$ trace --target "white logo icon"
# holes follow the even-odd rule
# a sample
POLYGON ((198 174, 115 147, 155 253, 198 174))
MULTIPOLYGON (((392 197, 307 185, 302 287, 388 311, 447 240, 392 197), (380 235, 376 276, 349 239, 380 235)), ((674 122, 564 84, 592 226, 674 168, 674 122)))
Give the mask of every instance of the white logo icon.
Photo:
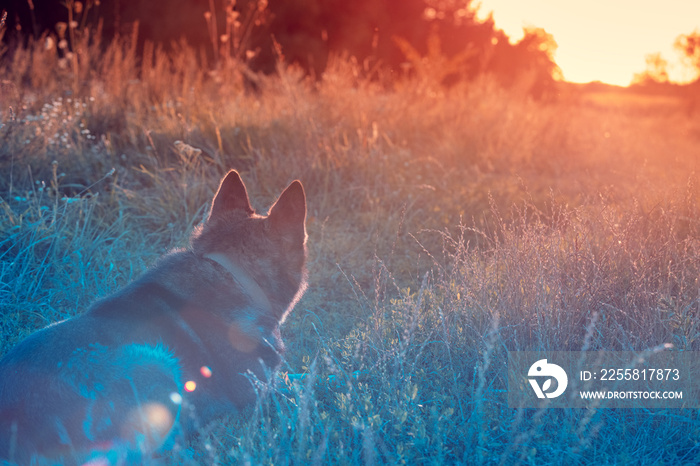
POLYGON ((547 359, 542 359, 535 362, 530 368, 528 372, 528 377, 548 377, 541 387, 535 379, 529 378, 529 382, 538 398, 555 398, 560 396, 565 390, 568 384, 568 378, 566 372, 559 366, 555 364, 547 363, 547 359), (548 392, 552 385, 552 378, 557 381, 556 390, 548 392))

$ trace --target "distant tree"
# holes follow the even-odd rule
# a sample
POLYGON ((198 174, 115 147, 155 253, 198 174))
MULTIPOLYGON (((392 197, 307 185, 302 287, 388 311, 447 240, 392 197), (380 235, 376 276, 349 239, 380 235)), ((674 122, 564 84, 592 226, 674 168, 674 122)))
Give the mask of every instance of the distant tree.
POLYGON ((682 53, 686 64, 687 64, 695 71, 696 75, 700 76, 700 31, 697 30, 691 33, 678 36, 673 46, 682 53))
POLYGON ((645 58, 646 64, 646 68, 643 72, 635 74, 632 80, 632 84, 646 85, 658 83, 669 83, 669 76, 667 71, 668 65, 668 61, 663 58, 660 53, 654 53, 652 54, 647 54, 645 58))
POLYGON ((506 36, 496 42, 495 50, 486 71, 492 72, 504 86, 509 87, 516 85, 527 88, 534 98, 552 98, 555 94, 555 81, 563 79, 562 72, 554 60, 554 55, 558 46, 552 35, 540 28, 525 28, 523 38, 514 45, 510 44, 506 36))
POLYGON ((682 53, 684 62, 695 73, 694 81, 683 87, 681 91, 685 98, 686 102, 686 112, 689 117, 694 117, 697 113, 700 106, 700 31, 696 30, 691 33, 680 35, 674 43, 674 47, 682 53))

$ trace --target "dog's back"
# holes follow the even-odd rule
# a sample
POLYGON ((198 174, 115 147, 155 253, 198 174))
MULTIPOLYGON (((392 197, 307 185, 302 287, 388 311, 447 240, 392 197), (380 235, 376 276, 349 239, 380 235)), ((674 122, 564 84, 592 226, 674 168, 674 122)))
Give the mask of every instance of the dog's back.
POLYGON ((35 458, 75 462, 98 456, 102 459, 134 461, 181 436, 187 436, 217 415, 236 412, 256 399, 249 373, 261 379, 279 364, 282 345, 277 327, 305 289, 305 197, 300 182, 291 183, 265 217, 257 215, 249 205, 246 189, 234 170, 225 177, 214 200, 210 217, 192 239, 190 248, 166 255, 145 275, 116 294, 93 305, 84 315, 45 328, 28 337, 0 360, 0 458, 24 464, 35 458))

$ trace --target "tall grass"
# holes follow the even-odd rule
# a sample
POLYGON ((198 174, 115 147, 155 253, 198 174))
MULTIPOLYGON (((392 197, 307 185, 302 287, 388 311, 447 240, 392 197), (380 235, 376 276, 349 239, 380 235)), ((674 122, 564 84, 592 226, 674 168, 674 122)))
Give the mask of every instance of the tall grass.
POLYGON ((299 70, 280 66, 278 76, 254 76, 234 64, 208 73, 197 53, 183 44, 172 54, 151 45, 138 60, 134 38, 102 46, 86 31, 77 31, 73 56, 59 55, 47 37, 6 53, 0 75, 0 311, 1 354, 34 329, 83 311, 96 298, 111 293, 141 273, 159 255, 186 242, 187 233, 202 219, 220 176, 229 168, 241 169, 254 206, 265 206, 291 179, 300 178, 307 190, 311 287, 282 329, 289 349, 278 382, 259 388, 259 402, 244 416, 233 415, 205 428, 191 445, 179 445, 166 459, 191 464, 385 463, 582 464, 692 464, 697 457, 700 433, 696 410, 513 410, 506 403, 506 355, 508 350, 643 350, 666 342, 687 350, 699 350, 698 277, 700 270, 698 192, 695 175, 700 126, 672 109, 654 114, 654 103, 610 106, 564 95, 558 103, 538 104, 519 91, 500 90, 488 76, 447 89, 428 89, 407 79, 391 90, 363 77, 363 68, 349 59, 334 58, 320 81, 310 81, 299 70))

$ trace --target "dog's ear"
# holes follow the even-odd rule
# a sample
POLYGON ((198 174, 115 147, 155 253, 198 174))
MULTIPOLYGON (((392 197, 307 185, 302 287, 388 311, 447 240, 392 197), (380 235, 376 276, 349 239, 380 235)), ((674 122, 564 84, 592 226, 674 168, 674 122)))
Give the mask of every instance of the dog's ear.
POLYGON ((248 215, 252 215, 254 211, 250 204, 246 188, 240 176, 237 171, 231 170, 222 180, 216 195, 212 203, 211 212, 209 218, 220 216, 227 212, 243 209, 248 215))
POLYGON ((306 199, 304 190, 300 181, 297 180, 293 182, 284 190, 270 210, 268 218, 273 231, 286 235, 292 235, 296 238, 301 238, 302 243, 306 238, 305 222, 306 214, 306 199))

